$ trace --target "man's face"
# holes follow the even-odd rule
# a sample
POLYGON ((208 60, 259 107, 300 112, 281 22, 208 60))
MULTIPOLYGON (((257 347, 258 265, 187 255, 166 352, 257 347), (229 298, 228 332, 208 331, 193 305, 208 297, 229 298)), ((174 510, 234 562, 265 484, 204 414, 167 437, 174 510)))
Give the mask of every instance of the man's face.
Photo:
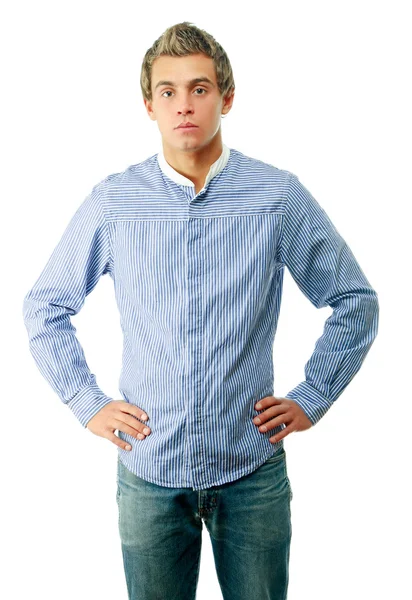
POLYGON ((144 100, 146 108, 151 119, 157 121, 164 143, 177 150, 195 150, 208 145, 219 130, 221 123, 221 115, 228 112, 233 101, 233 95, 225 101, 220 94, 217 84, 213 60, 202 53, 181 57, 160 56, 153 62, 151 87, 153 99, 151 103, 144 100), (177 128, 181 123, 189 121, 198 127, 189 129, 177 128))

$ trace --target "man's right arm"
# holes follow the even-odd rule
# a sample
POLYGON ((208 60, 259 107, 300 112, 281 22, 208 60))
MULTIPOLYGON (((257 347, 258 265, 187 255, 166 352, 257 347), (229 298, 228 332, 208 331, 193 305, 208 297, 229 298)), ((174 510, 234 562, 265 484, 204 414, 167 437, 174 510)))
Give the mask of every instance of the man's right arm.
POLYGON ((81 424, 85 427, 90 419, 104 406, 114 400, 102 391, 97 384, 95 375, 91 373, 86 361, 84 352, 75 334, 76 330, 69 317, 78 313, 84 304, 86 296, 93 290, 101 276, 109 272, 111 267, 111 249, 108 229, 101 203, 101 191, 104 180, 95 186, 76 211, 36 282, 24 297, 23 308, 24 322, 28 333, 30 350, 40 371, 60 398, 72 411, 81 424))

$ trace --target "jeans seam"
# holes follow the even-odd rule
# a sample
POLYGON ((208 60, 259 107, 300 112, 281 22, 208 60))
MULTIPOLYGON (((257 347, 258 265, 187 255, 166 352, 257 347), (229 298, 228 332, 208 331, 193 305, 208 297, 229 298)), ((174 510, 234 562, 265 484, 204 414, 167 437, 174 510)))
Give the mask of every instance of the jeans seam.
POLYGON ((192 582, 192 587, 193 593, 192 600, 195 600, 198 582, 199 573, 200 569, 200 558, 201 548, 200 546, 197 550, 197 554, 196 567, 194 571, 192 582))

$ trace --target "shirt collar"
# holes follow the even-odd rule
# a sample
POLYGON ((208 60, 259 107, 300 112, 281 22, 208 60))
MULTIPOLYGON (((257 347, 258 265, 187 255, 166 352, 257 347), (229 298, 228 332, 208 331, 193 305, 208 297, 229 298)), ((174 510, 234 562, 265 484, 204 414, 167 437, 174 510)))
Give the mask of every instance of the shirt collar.
MULTIPOLYGON (((163 173, 179 185, 190 186, 194 187, 195 185, 192 181, 176 171, 166 160, 163 152, 163 148, 161 148, 157 155, 159 165, 163 173)), ((204 186, 205 187, 213 177, 217 175, 226 165, 229 159, 230 153, 230 148, 223 143, 222 142, 223 150, 219 158, 211 165, 208 173, 205 179, 204 186)))

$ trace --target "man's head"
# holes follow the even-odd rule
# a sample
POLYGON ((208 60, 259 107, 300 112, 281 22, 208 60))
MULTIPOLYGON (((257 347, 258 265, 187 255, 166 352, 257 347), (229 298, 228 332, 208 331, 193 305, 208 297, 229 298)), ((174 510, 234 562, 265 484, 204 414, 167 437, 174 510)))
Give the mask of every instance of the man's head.
POLYGON ((235 85, 231 65, 223 48, 206 32, 187 22, 183 22, 168 28, 146 53, 143 61, 140 82, 145 105, 150 118, 157 121, 164 143, 172 149, 179 151, 191 151, 203 148, 211 143, 216 136, 220 136, 221 116, 228 113, 233 103, 235 85), (192 129, 177 129, 182 122, 190 122, 198 127, 192 129))

